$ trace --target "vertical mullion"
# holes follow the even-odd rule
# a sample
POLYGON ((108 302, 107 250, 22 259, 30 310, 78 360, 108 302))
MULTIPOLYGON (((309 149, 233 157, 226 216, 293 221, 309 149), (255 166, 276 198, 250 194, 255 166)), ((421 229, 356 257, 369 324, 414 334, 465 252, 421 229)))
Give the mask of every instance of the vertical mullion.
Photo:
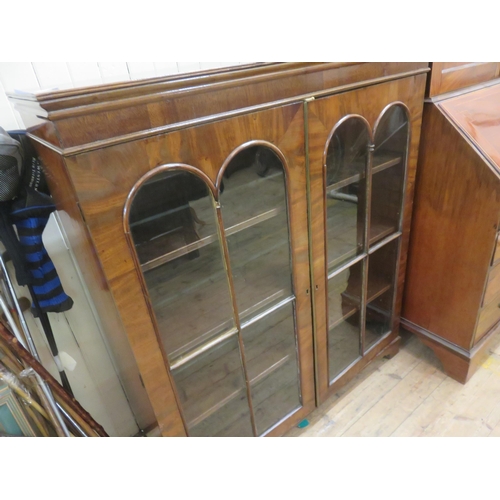
MULTIPOLYGON (((316 310, 314 268, 314 261, 312 239, 312 205, 311 200, 309 146, 308 108, 308 103, 315 99, 311 98, 303 101, 304 137, 305 165, 306 175, 307 218, 308 227, 309 263, 310 292, 311 302, 311 316, 312 322, 314 367, 315 389, 315 395, 316 403, 318 406, 320 399, 320 385, 318 363, 317 329, 316 310)), ((328 288, 328 276, 326 282, 328 288)))
POLYGON ((368 146, 367 150, 366 175, 365 177, 366 181, 366 193, 365 222, 364 245, 364 251, 366 255, 363 264, 363 269, 361 298, 360 321, 361 330, 360 335, 360 355, 364 357, 365 351, 366 314, 367 303, 369 259, 369 242, 371 223, 372 175, 372 171, 374 148, 374 144, 372 141, 368 146))
POLYGON ((218 200, 215 202, 215 206, 217 217, 217 227, 223 253, 223 258, 231 299, 235 325, 238 331, 238 338, 240 350, 240 355, 244 373, 246 386, 248 403, 250 411, 251 424, 254 435, 258 437, 254 413, 247 367, 241 326, 234 285, 230 262, 228 246, 224 228, 220 202, 218 200))

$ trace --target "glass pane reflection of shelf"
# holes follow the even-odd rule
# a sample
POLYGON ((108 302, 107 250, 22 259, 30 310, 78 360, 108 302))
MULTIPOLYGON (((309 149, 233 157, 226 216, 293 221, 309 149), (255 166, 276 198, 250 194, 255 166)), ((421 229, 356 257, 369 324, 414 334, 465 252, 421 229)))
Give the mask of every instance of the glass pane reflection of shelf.
POLYGON ((363 223, 359 221, 358 205, 348 201, 327 199, 327 241, 328 269, 333 269, 362 253, 362 245, 363 237, 362 233, 363 223))
POLYGON ((233 336, 180 368, 172 371, 190 435, 207 436, 215 436, 223 434, 226 429, 236 423, 243 426, 242 435, 252 435, 252 431, 244 376, 240 358, 239 345, 237 336, 233 336), (246 423, 237 423, 240 419, 246 423))
POLYGON ((244 321, 250 313, 255 314, 272 305, 268 300, 274 298, 275 304, 287 297, 292 295, 292 287, 290 263, 290 253, 286 213, 282 212, 279 216, 232 235, 227 238, 236 299, 240 313, 240 321, 244 321))
POLYGON ((284 298, 292 295, 292 272, 290 264, 290 249, 284 166, 274 151, 264 146, 259 146, 242 150, 232 159, 223 176, 224 189, 221 193, 221 211, 227 240, 236 301, 242 322, 261 312, 272 305, 271 298, 275 298, 276 304, 284 298), (251 223, 258 219, 258 224, 251 223))
MULTIPOLYGON (((374 160, 374 165, 372 169, 372 173, 375 174, 393 166, 400 164, 402 158, 391 152, 379 152, 374 160)), ((364 171, 363 173, 343 177, 342 175, 338 176, 343 179, 328 186, 326 189, 327 194, 332 191, 334 191, 354 183, 358 182, 365 177, 364 171)), ((344 167, 346 171, 362 171, 365 167, 364 163, 360 163, 356 165, 348 165, 344 167)))
POLYGON ((336 327, 329 331, 328 337, 329 343, 329 376, 331 382, 349 366, 360 357, 360 342, 359 338, 360 332, 360 322, 359 313, 352 316, 347 320, 342 322, 336 327))
POLYGON ((237 171, 228 178, 223 179, 224 188, 220 198, 226 231, 232 227, 237 227, 244 222, 258 217, 264 213, 279 209, 284 209, 284 190, 285 186, 283 170, 274 169, 263 176, 259 175, 253 168, 244 168, 237 171))
POLYGON ((245 354, 257 429, 259 435, 264 433, 273 425, 300 405, 299 373, 293 313, 293 303, 289 302, 263 317, 242 330, 245 354))
POLYGON ((370 236, 369 243, 371 247, 378 242, 382 240, 388 236, 398 231, 398 225, 396 221, 388 219, 383 220, 372 220, 370 228, 370 236))
POLYGON ((330 381, 334 378, 359 357, 360 337, 361 333, 360 322, 362 274, 364 262, 360 261, 335 275, 328 280, 328 353, 329 373, 330 381))
MULTIPOLYGON (((159 326, 170 362, 212 338, 233 327, 232 312, 226 276, 222 264, 218 240, 199 250, 199 255, 191 260, 187 254, 144 273, 159 326)), ((272 230, 271 226, 269 237, 259 238, 259 230, 243 231, 236 236, 236 240, 230 239, 232 246, 235 266, 232 270, 236 289, 241 323, 245 321, 292 295, 289 265, 289 245, 286 236, 287 228, 272 230)))
POLYGON ((218 241, 202 249, 196 258, 190 259, 186 256, 144 273, 145 279, 163 343, 168 357, 170 361, 208 339, 234 327, 233 316, 228 286, 219 246, 218 241))
POLYGON ((286 371, 296 370, 292 363, 290 363, 282 368, 274 377, 271 384, 257 384, 252 389, 252 394, 258 435, 262 435, 277 423, 293 412, 301 407, 300 400, 299 386, 295 380, 287 384, 283 381, 291 379, 291 374, 286 375, 286 371))
MULTIPOLYGON (((187 245, 180 232, 171 232, 159 235, 147 242, 137 246, 137 250, 143 271, 147 271, 187 254, 194 252, 205 246, 210 244, 217 240, 218 236, 214 233, 204 236, 203 225, 198 231, 199 239, 188 244, 187 245)), ((227 237, 278 216, 282 209, 278 208, 274 208, 251 218, 234 226, 230 226, 226 231, 227 237)))
POLYGON ((370 299, 367 305, 366 312, 365 345, 365 352, 391 330, 392 315, 396 276, 398 246, 400 241, 400 236, 382 246, 369 256, 368 293, 370 299))
POLYGON ((391 287, 385 294, 381 295, 367 307, 366 319, 365 342, 365 352, 382 339, 385 335, 391 331, 391 315, 393 292, 391 287))

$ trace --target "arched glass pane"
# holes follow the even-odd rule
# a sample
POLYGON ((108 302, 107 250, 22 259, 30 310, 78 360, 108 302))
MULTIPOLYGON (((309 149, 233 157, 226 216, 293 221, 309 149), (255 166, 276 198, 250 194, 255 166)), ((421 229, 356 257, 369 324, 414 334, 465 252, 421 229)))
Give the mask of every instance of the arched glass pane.
POLYGON ((262 146, 255 146, 243 150, 232 159, 224 173, 220 196, 225 232, 227 239, 236 300, 238 307, 255 417, 258 434, 262 434, 294 410, 300 407, 300 391, 294 313, 294 302, 286 193, 285 170, 279 157, 272 149, 262 146))
POLYGON ((292 289, 288 219, 284 170, 280 159, 271 149, 263 147, 252 147, 244 150, 234 157, 225 170, 220 197, 225 230, 229 248, 232 271, 241 323, 260 312, 292 295, 292 289))
POLYGON ((160 340, 166 353, 182 406, 189 433, 193 435, 252 435, 245 381, 226 273, 219 238, 213 199, 204 181, 190 172, 179 170, 166 170, 153 177, 140 187, 131 205, 129 222, 132 237, 140 262, 159 330, 160 340), (233 415, 241 415, 238 420, 233 415))
POLYGON ((342 122, 336 129, 328 145, 326 163, 326 211, 327 249, 328 269, 332 270, 363 252, 365 224, 366 202, 366 168, 368 157, 369 134, 366 124, 361 118, 351 117, 342 122))
POLYGON ((399 105, 394 105, 385 111, 377 126, 375 133, 375 147, 372 171, 372 192, 370 236, 370 246, 382 239, 399 230, 403 196, 403 187, 408 143, 409 125, 406 109, 399 105))

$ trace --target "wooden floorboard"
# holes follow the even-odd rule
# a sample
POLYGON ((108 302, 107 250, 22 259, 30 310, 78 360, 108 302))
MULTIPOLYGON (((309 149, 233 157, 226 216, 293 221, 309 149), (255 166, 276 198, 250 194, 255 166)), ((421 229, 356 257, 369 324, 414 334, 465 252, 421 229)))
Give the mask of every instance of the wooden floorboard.
POLYGON ((302 437, 353 436, 373 437, 378 436, 408 437, 413 436, 500 436, 500 332, 492 342, 489 356, 465 386, 445 375, 439 362, 432 350, 422 344, 418 338, 403 331, 401 351, 392 359, 377 359, 352 381, 318 408, 308 417, 309 425, 302 429, 294 428, 285 435, 302 437))

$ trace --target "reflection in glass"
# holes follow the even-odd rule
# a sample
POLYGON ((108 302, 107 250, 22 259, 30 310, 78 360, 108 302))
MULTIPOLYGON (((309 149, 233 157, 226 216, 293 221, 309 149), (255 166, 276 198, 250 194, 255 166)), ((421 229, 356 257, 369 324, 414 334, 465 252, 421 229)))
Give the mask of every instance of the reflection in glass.
POLYGON ((228 285, 219 242, 212 198, 204 182, 191 173, 177 170, 161 173, 142 185, 132 203, 130 219, 131 232, 141 264, 163 343, 170 362, 187 351, 234 326, 228 285))
POLYGON ((258 434, 262 434, 301 405, 298 373, 299 373, 294 325, 293 303, 289 302, 247 326, 242 328, 247 370, 250 382, 253 406, 258 434))
POLYGON ((335 131, 328 146, 326 164, 326 184, 327 240, 328 270, 332 270, 363 252, 366 202, 366 168, 368 156, 369 135, 367 127, 364 121, 356 117, 351 117, 340 124, 335 131))
POLYGON ((292 277, 285 175, 284 167, 278 155, 271 149, 264 146, 253 146, 240 151, 230 162, 224 172, 220 199, 225 232, 227 239, 236 300, 241 324, 246 363, 257 432, 260 436, 301 405, 298 361, 293 303, 292 277))
POLYGON ((372 196, 370 238, 370 245, 399 230, 399 221, 402 208, 403 186, 409 130, 409 124, 405 108, 399 105, 394 105, 386 110, 379 122, 375 134, 375 146, 372 175, 372 196))
POLYGON ((189 433, 194 436, 253 435, 245 379, 235 327, 226 273, 220 245, 212 196, 204 182, 190 172, 178 170, 166 170, 142 185, 133 200, 130 212, 130 227, 159 329, 160 338, 167 355, 189 433))
POLYGON ((391 330, 393 302, 394 298, 398 247, 399 242, 399 238, 388 243, 369 256, 368 287, 366 317, 365 346, 365 352, 380 339, 391 330))
POLYGON ((246 321, 253 316, 292 295, 289 236, 284 167, 278 157, 270 148, 258 146, 245 149, 235 156, 224 172, 221 202, 225 233, 227 238, 236 298, 241 322, 246 321))
POLYGON ((360 356, 360 320, 363 260, 328 279, 328 344, 329 376, 331 381, 360 356))
POLYGON ((171 371, 176 384, 177 392, 181 401, 188 430, 191 436, 253 436, 245 380, 241 363, 237 335, 234 335, 180 367, 171 371))

